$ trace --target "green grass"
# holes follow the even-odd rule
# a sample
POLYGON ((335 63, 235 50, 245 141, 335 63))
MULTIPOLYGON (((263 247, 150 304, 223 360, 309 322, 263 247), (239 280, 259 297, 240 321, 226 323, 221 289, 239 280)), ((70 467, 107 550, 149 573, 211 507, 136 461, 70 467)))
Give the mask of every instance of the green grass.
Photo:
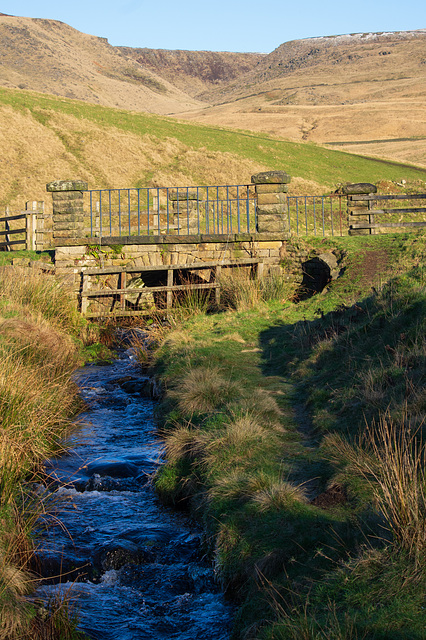
MULTIPOLYGON (((176 139, 195 149, 205 148, 209 151, 229 152, 259 162, 272 169, 285 169, 292 175, 298 176, 332 187, 341 182, 376 182, 380 180, 400 180, 402 175, 408 180, 425 180, 426 170, 405 164, 373 159, 347 153, 335 151, 311 144, 296 143, 277 139, 266 135, 182 122, 172 118, 142 113, 138 113, 93 105, 78 101, 39 94, 33 92, 12 90, 1 88, 0 93, 0 102, 22 111, 29 111, 43 126, 48 126, 52 111, 71 115, 83 120, 88 120, 101 126, 112 127, 141 136, 148 134, 161 139, 168 137, 176 139)), ((72 151, 78 154, 78 149, 72 151)))
POLYGON ((46 252, 41 252, 29 250, 14 250, 9 252, 7 251, 0 251, 0 266, 8 265, 13 263, 13 260, 17 259, 25 261, 38 261, 47 262, 52 264, 52 252, 44 251, 46 252))
POLYGON ((426 580, 426 557, 422 534, 426 515, 421 491, 398 493, 397 483, 385 472, 397 469, 397 456, 403 448, 407 457, 400 476, 402 488, 409 477, 424 483, 422 445, 415 445, 424 414, 425 326, 426 299, 424 285, 425 236, 419 233, 357 238, 309 239, 307 247, 334 251, 341 261, 342 275, 324 292, 297 304, 288 300, 260 301, 216 314, 195 313, 163 338, 154 363, 167 392, 157 415, 163 427, 169 461, 156 478, 157 489, 166 502, 188 505, 203 525, 222 585, 236 598, 239 605, 234 632, 236 637, 254 637, 268 639, 421 638, 426 621, 422 597, 426 580), (414 516, 408 527, 401 495, 414 516), (379 423, 390 425, 388 441, 379 423), (400 440, 399 433, 406 433, 410 440, 400 440))

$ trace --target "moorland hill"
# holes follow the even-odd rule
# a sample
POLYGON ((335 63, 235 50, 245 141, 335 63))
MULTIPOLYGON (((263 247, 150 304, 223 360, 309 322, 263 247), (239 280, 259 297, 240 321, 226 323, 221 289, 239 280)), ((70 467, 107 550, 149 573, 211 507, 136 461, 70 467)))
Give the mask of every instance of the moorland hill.
MULTIPOLYGON (((0 87, 21 93, 19 112, 27 104, 27 117, 38 117, 38 127, 47 125, 46 116, 32 109, 31 92, 51 95, 132 112, 166 115, 209 126, 219 133, 225 128, 241 129, 295 141, 331 145, 347 151, 426 166, 426 110, 424 98, 426 91, 426 30, 406 32, 356 34, 298 40, 285 43, 268 54, 196 51, 171 51, 142 48, 114 47, 106 39, 84 34, 59 21, 0 15, 0 87)), ((9 111, 1 123, 6 142, 16 150, 5 149, 4 158, 17 153, 16 171, 27 173, 19 158, 28 154, 34 157, 32 129, 10 121, 11 115, 9 111)), ((54 142, 64 144, 66 123, 61 123, 54 142)), ((107 151, 115 166, 122 147, 107 151)), ((66 149, 88 143, 87 134, 70 146, 65 140, 66 149)), ((5 201, 12 199, 11 190, 7 187, 5 201)), ((52 101, 52 109, 56 110, 60 102, 52 101)), ((192 148, 191 137, 199 135, 194 133, 186 140, 192 148)), ((262 165, 263 159, 259 156, 254 160, 262 165)), ((225 146, 218 141, 217 152, 225 146)), ((319 183, 325 185, 330 181, 321 179, 319 183)), ((127 182, 134 182, 133 175, 127 182)))

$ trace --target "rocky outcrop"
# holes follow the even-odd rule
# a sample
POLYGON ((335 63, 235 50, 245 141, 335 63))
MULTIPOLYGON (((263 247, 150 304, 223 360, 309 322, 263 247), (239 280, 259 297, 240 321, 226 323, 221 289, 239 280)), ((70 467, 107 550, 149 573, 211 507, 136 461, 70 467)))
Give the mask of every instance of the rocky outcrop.
POLYGON ((142 48, 118 47, 125 56, 137 62, 144 68, 172 83, 190 96, 202 98, 203 93, 214 88, 227 83, 254 69, 258 63, 266 55, 257 53, 213 52, 203 51, 169 50, 142 48))

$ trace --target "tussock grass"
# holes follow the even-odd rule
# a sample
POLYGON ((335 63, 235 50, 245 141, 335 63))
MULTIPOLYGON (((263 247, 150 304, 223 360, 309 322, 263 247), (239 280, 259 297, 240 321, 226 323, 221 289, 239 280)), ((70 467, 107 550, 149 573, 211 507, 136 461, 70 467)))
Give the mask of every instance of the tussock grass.
POLYGON ((288 482, 284 481, 278 481, 256 492, 252 499, 253 503, 259 508, 261 512, 272 510, 279 510, 284 508, 295 501, 306 502, 306 496, 305 492, 301 486, 295 486, 288 482))
POLYGON ((223 433, 215 442, 215 447, 227 446, 234 447, 248 447, 267 438, 269 434, 267 429, 261 425, 259 419, 248 413, 236 417, 228 423, 223 433))
POLYGON ((14 303, 19 305, 20 314, 28 309, 31 314, 38 313, 53 325, 75 335, 81 328, 83 324, 81 317, 76 309, 66 288, 53 276, 46 274, 41 274, 17 267, 0 267, 0 302, 14 303))
POLYGON ((166 452, 167 458, 172 464, 183 460, 192 462, 198 457, 203 455, 206 445, 208 441, 198 432, 189 426, 179 426, 168 435, 166 442, 166 452))
POLYGON ((170 396, 175 399, 182 413, 191 415, 212 412, 224 406, 234 398, 241 393, 239 385, 232 381, 217 367, 200 366, 189 370, 187 374, 179 383, 179 387, 174 390, 169 392, 170 396))
POLYGON ((239 467, 230 470, 227 474, 217 478, 214 484, 209 490, 209 498, 218 498, 227 500, 232 499, 243 499, 248 500, 257 492, 263 490, 267 485, 269 480, 268 475, 261 472, 257 473, 251 473, 243 470, 239 467))

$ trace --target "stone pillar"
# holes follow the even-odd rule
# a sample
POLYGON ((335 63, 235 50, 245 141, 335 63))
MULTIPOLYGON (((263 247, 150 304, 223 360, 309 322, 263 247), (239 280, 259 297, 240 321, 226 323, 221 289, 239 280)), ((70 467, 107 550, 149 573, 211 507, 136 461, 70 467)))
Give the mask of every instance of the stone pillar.
POLYGON ((375 233, 375 229, 371 229, 366 225, 375 224, 374 213, 370 213, 372 206, 372 200, 366 200, 362 198, 377 193, 377 188, 374 184, 368 183, 355 183, 346 185, 342 188, 343 194, 347 195, 347 206, 349 229, 349 235, 369 235, 375 233), (365 224, 367 228, 363 227, 365 224))
POLYGON ((288 231, 288 220, 287 216, 288 210, 287 201, 288 183, 290 183, 291 177, 283 171, 270 171, 257 174, 251 177, 251 181, 255 186, 257 205, 256 204, 257 224, 257 229, 258 233, 271 233, 284 232, 288 231))
POLYGON ((178 190, 169 190, 169 199, 172 203, 173 221, 174 229, 176 233, 189 234, 199 234, 198 205, 198 197, 197 190, 192 190, 183 188, 178 190))
POLYGON ((53 205, 53 241, 55 245, 59 245, 66 239, 84 237, 83 193, 89 188, 87 182, 80 180, 67 180, 63 181, 54 181, 47 184, 46 187, 47 191, 52 193, 53 205))

